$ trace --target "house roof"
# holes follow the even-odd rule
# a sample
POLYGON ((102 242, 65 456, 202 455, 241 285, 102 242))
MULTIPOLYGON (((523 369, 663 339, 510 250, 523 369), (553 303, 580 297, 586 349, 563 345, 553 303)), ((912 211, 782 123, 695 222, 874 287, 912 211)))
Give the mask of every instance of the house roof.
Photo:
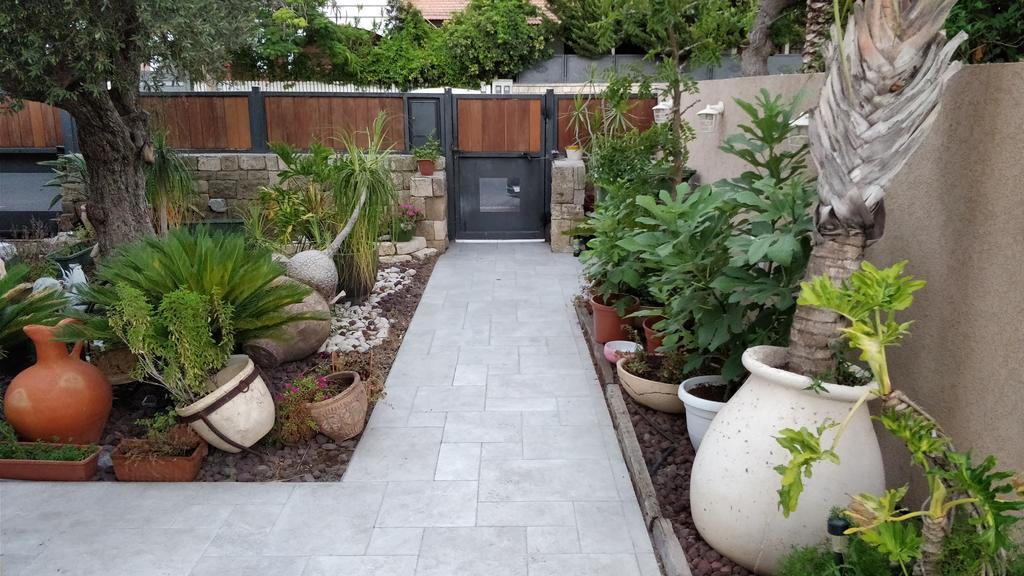
MULTIPOLYGON (((425 20, 433 21, 445 21, 451 18, 451 15, 466 8, 470 0, 411 0, 411 5, 420 10, 425 20)), ((529 1, 550 16, 544 0, 531 0, 529 1)))

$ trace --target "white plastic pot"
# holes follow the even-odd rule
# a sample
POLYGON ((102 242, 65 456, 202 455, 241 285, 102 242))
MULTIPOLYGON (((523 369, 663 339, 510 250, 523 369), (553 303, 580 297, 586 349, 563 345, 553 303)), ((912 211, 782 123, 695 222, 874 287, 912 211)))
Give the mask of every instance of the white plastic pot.
POLYGON ((273 428, 275 417, 275 407, 271 394, 250 358, 245 355, 234 355, 229 358, 228 365, 214 376, 217 389, 193 404, 176 410, 177 414, 211 445, 226 452, 236 453, 241 451, 240 446, 248 448, 257 442, 273 428), (208 423, 216 428, 217 432, 211 429, 208 423), (232 441, 226 441, 221 435, 232 441), (225 401, 221 400, 231 396, 225 401))
MULTIPOLYGON (((758 574, 774 574, 780 559, 795 547, 817 545, 823 540, 830 509, 849 504, 851 495, 883 492, 885 485, 881 451, 865 404, 853 416, 837 448, 840 465, 824 462, 814 466, 812 478, 804 478, 805 488, 796 511, 786 519, 779 508, 777 491, 782 477, 773 468, 789 461, 789 453, 774 440, 783 428, 814 430, 826 420, 841 422, 866 388, 824 384, 821 394, 808 389, 812 379, 774 367, 786 365, 787 349, 764 346, 746 350, 742 362, 752 375, 712 421, 694 461, 690 488, 691 510, 695 524, 702 537, 720 553, 758 574)), ((823 446, 830 447, 834 431, 825 432, 823 446)))
POLYGON ((683 381, 678 390, 678 395, 685 408, 687 430, 690 441, 695 450, 699 449, 704 436, 716 414, 721 410, 725 403, 701 398, 689 393, 689 391, 703 385, 726 386, 720 375, 693 377, 683 381))
POLYGON ((679 385, 645 379, 630 373, 625 369, 624 365, 628 358, 620 358, 616 365, 618 377, 623 388, 631 398, 643 405, 662 412, 671 413, 681 413, 685 410, 678 396, 679 385))
POLYGON ((583 161, 583 149, 576 149, 566 149, 566 158, 571 161, 583 161))

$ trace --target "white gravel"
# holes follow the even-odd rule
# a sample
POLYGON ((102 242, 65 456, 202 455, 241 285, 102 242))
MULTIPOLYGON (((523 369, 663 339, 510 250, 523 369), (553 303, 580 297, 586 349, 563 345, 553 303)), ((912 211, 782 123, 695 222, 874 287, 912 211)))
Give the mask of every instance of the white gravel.
POLYGON ((332 323, 332 334, 321 347, 320 352, 366 352, 382 343, 389 334, 390 323, 377 304, 385 297, 402 290, 412 282, 412 278, 417 272, 413 269, 402 269, 394 266, 378 272, 377 280, 371 294, 362 304, 356 305, 346 302, 335 305, 332 323))

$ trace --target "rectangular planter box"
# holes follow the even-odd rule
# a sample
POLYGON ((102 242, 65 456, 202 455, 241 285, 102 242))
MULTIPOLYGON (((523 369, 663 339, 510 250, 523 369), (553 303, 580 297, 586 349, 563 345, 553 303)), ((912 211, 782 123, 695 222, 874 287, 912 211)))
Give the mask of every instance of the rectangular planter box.
MULTIPOLYGON (((87 459, 73 462, 64 461, 30 460, 0 460, 0 478, 22 480, 55 481, 90 481, 96 474, 98 467, 98 456, 100 451, 98 447, 87 459)), ((28 447, 37 443, 18 443, 28 447)), ((57 446, 53 444, 46 444, 50 446, 57 446)))
POLYGON ((192 482, 198 474, 209 447, 205 441, 201 441, 189 456, 175 457, 143 458, 128 458, 121 449, 144 442, 136 439, 124 439, 112 453, 112 458, 115 476, 119 482, 192 482))

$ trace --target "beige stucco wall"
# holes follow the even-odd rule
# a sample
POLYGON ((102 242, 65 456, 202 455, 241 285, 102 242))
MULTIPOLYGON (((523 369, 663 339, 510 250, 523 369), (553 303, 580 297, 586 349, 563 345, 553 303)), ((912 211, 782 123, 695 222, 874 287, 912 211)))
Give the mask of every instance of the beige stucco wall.
MULTIPOLYGON (((943 109, 929 137, 888 190, 886 235, 869 251, 869 259, 880 265, 908 258, 910 272, 929 282, 906 316, 915 320, 911 337, 891 355, 895 382, 934 415, 954 438, 959 449, 972 449, 976 455, 995 454, 1003 467, 1024 471, 1024 63, 964 67, 954 78, 944 98, 943 109)), ((743 115, 732 102, 732 96, 751 100, 761 86, 785 94, 807 88, 809 106, 820 87, 820 77, 780 76, 701 82, 701 102, 726 102, 725 127, 731 131, 743 115)), ((738 174, 742 165, 717 150, 717 135, 699 134, 689 163, 701 173, 703 183, 738 174)), ((890 444, 887 448, 890 482, 905 482, 909 471, 904 458, 890 444)))

